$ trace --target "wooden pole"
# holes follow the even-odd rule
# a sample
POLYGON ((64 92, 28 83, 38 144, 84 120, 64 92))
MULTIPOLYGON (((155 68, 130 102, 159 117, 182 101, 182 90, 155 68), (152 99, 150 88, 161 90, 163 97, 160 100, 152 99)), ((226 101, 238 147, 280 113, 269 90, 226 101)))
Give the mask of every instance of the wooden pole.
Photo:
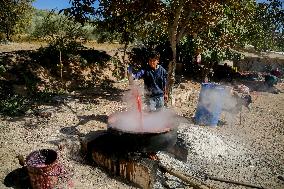
POLYGON ((211 176, 207 176, 208 179, 222 182, 230 183, 240 185, 249 187, 254 188, 261 189, 265 189, 265 188, 261 186, 257 186, 246 182, 242 182, 230 180, 221 178, 219 178, 211 176))
POLYGON ((203 183, 199 181, 195 178, 187 175, 185 175, 179 172, 172 169, 168 168, 164 166, 160 163, 159 162, 159 166, 161 170, 161 171, 166 172, 167 172, 172 175, 178 178, 187 183, 195 189, 213 189, 207 186, 203 183))
POLYGON ((63 68, 61 56, 61 50, 59 50, 59 59, 60 67, 60 71, 61 81, 63 77, 63 68))

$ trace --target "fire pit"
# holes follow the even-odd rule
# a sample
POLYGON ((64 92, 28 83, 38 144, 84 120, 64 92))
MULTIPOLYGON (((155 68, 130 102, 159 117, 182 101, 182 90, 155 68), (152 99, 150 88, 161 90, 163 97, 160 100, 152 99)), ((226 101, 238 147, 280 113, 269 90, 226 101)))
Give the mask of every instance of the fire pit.
POLYGON ((167 109, 156 112, 144 112, 142 108, 142 102, 141 97, 137 88, 133 88, 130 93, 127 99, 130 101, 129 107, 127 111, 115 113, 109 116, 108 121, 107 130, 94 132, 83 138, 82 143, 83 150, 90 154, 93 161, 101 167, 107 170, 110 174, 120 176, 137 185, 143 188, 151 188, 155 180, 158 156, 155 153, 159 151, 166 151, 168 152, 176 147, 177 133, 176 114, 167 109))
POLYGON ((83 150, 85 150, 91 157, 94 162, 99 166, 107 170, 107 172, 113 175, 119 176, 143 188, 151 188, 156 178, 156 171, 158 170, 157 157, 156 152, 161 151, 173 154, 174 157, 178 152, 183 153, 184 156, 187 156, 187 150, 183 151, 177 147, 177 126, 175 123, 175 115, 169 111, 164 112, 144 113, 142 122, 139 122, 140 115, 136 112, 121 112, 113 114, 109 116, 107 130, 103 131, 97 131, 90 133, 82 139, 82 144, 83 150), (161 116, 165 116, 163 120, 161 116), (128 117, 124 117, 126 114, 128 117), (154 117, 159 119, 153 119, 154 117))

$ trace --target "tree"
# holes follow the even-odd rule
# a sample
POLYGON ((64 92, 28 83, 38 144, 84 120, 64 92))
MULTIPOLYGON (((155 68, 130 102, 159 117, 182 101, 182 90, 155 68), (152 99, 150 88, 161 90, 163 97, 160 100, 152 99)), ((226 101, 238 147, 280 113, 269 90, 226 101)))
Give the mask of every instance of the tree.
POLYGON ((4 33, 7 40, 11 40, 11 36, 15 34, 15 33, 19 33, 23 31, 29 24, 31 20, 31 14, 33 9, 31 3, 35 0, 4 0, 0 1, 0 33, 4 33))
POLYGON ((77 51, 81 46, 82 48, 81 42, 87 40, 91 33, 93 32, 94 28, 89 25, 82 26, 81 24, 71 19, 68 19, 65 15, 56 13, 53 10, 49 12, 40 12, 41 14, 40 18, 37 19, 38 23, 35 25, 34 30, 31 35, 36 38, 47 41, 49 44, 49 48, 53 51, 59 52, 59 59, 60 75, 62 80, 63 74, 63 69, 62 58, 64 55, 71 54, 77 51))
POLYGON ((49 42, 61 41, 65 44, 69 42, 67 41, 72 41, 80 39, 88 39, 89 35, 93 32, 94 28, 93 26, 87 25, 83 26, 79 23, 73 20, 69 19, 65 16, 61 14, 57 14, 56 12, 52 11, 48 12, 47 12, 41 16, 36 20, 37 22, 32 33, 32 36, 43 39, 47 40, 49 42))
POLYGON ((89 17, 95 18, 99 21, 112 21, 117 24, 112 27, 118 26, 126 30, 133 36, 142 36, 149 33, 149 28, 153 27, 160 28, 157 34, 157 38, 161 35, 166 35, 171 45, 173 59, 170 63, 168 69, 168 88, 170 94, 175 80, 175 72, 177 53, 177 46, 181 39, 188 37, 192 38, 201 50, 212 49, 218 49, 218 51, 226 50, 227 48, 239 46, 247 42, 248 29, 253 19, 255 12, 256 4, 255 0, 167 0, 148 0, 150 1, 138 0, 133 1, 127 0, 72 0, 72 7, 66 11, 70 13, 78 20, 82 21, 89 17), (99 3, 98 7, 95 10, 94 3, 99 3))
POLYGON ((283 37, 284 31, 284 4, 282 1, 276 0, 270 0, 265 3, 261 3, 257 4, 257 6, 253 20, 253 22, 248 33, 251 42, 250 44, 254 46, 257 50, 284 50, 284 35, 283 37))

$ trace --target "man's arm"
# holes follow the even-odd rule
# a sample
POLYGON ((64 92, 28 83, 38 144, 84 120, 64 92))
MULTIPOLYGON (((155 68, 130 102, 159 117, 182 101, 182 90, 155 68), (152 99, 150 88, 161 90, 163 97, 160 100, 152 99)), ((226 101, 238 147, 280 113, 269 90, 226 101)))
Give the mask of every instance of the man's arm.
POLYGON ((164 92, 164 99, 166 103, 168 100, 168 96, 167 87, 165 85, 164 92))
POLYGON ((132 75, 134 79, 138 79, 142 78, 145 72, 144 70, 141 70, 136 73, 132 73, 132 75))
POLYGON ((132 68, 130 65, 128 68, 128 72, 130 76, 131 76, 135 79, 139 79, 144 75, 145 71, 143 69, 135 73, 132 72, 132 68))

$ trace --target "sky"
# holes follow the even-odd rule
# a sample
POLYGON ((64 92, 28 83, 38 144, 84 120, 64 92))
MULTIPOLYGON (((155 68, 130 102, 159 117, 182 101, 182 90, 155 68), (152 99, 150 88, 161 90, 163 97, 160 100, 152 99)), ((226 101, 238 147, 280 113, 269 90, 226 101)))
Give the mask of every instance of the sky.
MULTIPOLYGON (((49 9, 49 10, 53 9, 57 9, 59 10, 65 8, 70 7, 69 2, 69 0, 36 0, 33 4, 34 7, 38 9, 49 9)), ((257 0, 257 2, 264 2, 267 0, 257 0)))
POLYGON ((33 6, 38 9, 49 9, 49 10, 53 9, 57 9, 59 10, 65 8, 70 7, 69 2, 69 0, 35 0, 37 1, 33 2, 33 6))

